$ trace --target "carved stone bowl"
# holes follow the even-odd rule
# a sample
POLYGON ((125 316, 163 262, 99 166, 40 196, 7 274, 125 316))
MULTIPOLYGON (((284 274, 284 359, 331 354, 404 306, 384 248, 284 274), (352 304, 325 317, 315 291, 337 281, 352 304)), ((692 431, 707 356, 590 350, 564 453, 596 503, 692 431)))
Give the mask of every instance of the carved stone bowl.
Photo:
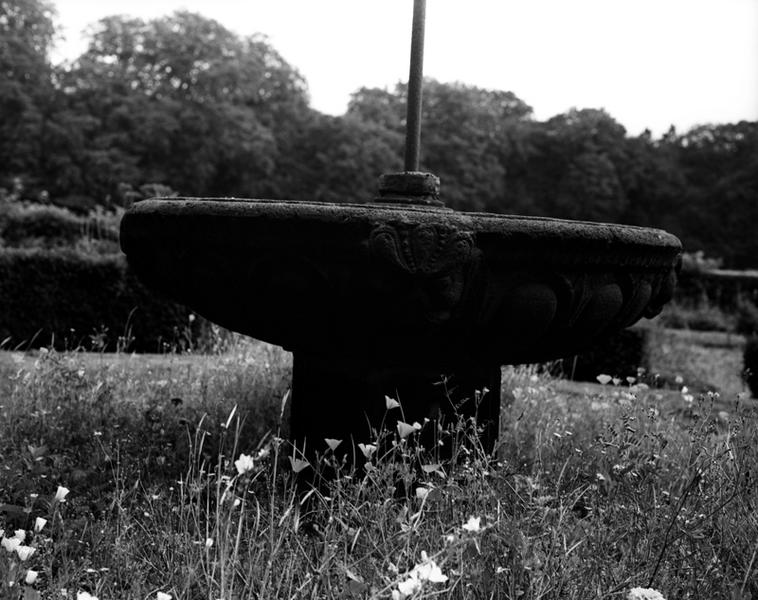
MULTIPOLYGON (((355 429, 370 414, 380 419, 384 394, 395 396, 447 373, 457 373, 466 389, 499 386, 499 365, 544 361, 575 354, 602 336, 657 314, 672 295, 681 248, 679 240, 665 231, 627 226, 453 211, 445 208, 379 204, 338 204, 292 201, 170 198, 141 201, 128 210, 121 224, 121 244, 130 264, 144 282, 222 326, 280 346, 295 352, 295 389, 301 427, 293 423, 296 436, 358 435, 355 429), (341 412, 353 410, 352 423, 340 428, 304 406, 304 396, 328 396, 341 412), (351 387, 340 401, 336 387, 351 387), (371 406, 361 398, 376 397, 371 406)), ((431 415, 440 400, 425 402, 415 416, 431 415)))
POLYGON ((299 202, 187 199, 156 199, 138 203, 123 217, 121 241, 130 264, 148 284, 222 326, 289 349, 403 363, 459 364, 461 360, 505 364, 543 361, 575 353, 593 342, 596 337, 657 314, 673 293, 680 242, 665 231, 625 226, 422 208, 299 202))

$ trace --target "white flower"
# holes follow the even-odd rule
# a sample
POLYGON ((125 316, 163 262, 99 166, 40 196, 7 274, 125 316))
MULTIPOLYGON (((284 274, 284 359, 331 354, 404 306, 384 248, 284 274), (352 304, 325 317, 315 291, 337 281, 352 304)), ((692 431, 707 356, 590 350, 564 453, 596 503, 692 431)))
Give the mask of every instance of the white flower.
POLYGON ((66 496, 68 495, 70 490, 63 486, 58 486, 54 499, 54 501, 61 502, 65 501, 66 496))
POLYGON ((377 446, 373 444, 367 444, 359 443, 358 446, 365 458, 370 460, 372 455, 377 450, 377 446))
POLYGON ((38 576, 38 572, 31 569, 27 571, 25 578, 25 583, 29 585, 32 585, 36 581, 38 576))
POLYGON ((97 600, 99 599, 95 596, 85 591, 78 591, 77 594, 77 600, 97 600))
POLYGON ((385 399, 386 409, 389 410, 400 407, 400 403, 396 400, 390 397, 385 395, 385 399))
POLYGON ((156 600, 172 600, 172 596, 169 594, 162 592, 158 591, 156 596, 156 600))
POLYGON ((43 529, 47 522, 47 520, 41 517, 37 517, 35 521, 34 530, 34 531, 38 533, 39 532, 43 529))
POLYGON ((213 546, 214 542, 215 541, 211 538, 206 538, 205 543, 205 547, 209 549, 213 546))
POLYGON ((241 453, 238 459, 234 463, 239 475, 242 475, 248 472, 254 468, 254 464, 253 457, 245 454, 241 453))
POLYGON ((422 500, 426 498, 429 493, 430 489, 426 487, 420 486, 416 488, 415 493, 417 499, 422 500))
POLYGON ((408 437, 412 433, 421 429, 421 425, 417 422, 415 422, 411 425, 398 420, 397 427, 398 433, 401 439, 408 437))
POLYGON ((440 568, 434 561, 430 559, 425 551, 421 552, 422 562, 416 565, 408 575, 408 578, 397 585, 398 589, 392 592, 392 596, 393 600, 402 600, 422 590, 424 582, 439 583, 445 583, 449 578, 443 574, 440 568))
POLYGON ((478 533, 481 529, 480 525, 481 521, 481 517, 477 517, 471 516, 466 523, 462 525, 462 529, 471 533, 478 533))
POLYGON ((21 545, 21 541, 15 537, 9 538, 4 538, 0 541, 0 545, 4 548, 9 552, 14 552, 19 545, 21 545))
POLYGON ((338 446, 342 443, 342 440, 335 439, 331 438, 325 438, 325 441, 328 447, 334 452, 338 446))
POLYGON ((297 474, 306 468, 310 466, 309 462, 306 460, 295 458, 294 456, 290 456, 289 458, 291 465, 292 471, 297 474))
POLYGON ((400 598, 404 598, 422 590, 423 582, 413 575, 406 580, 398 584, 398 590, 400 594, 400 598))
POLYGON ((16 551, 21 561, 25 561, 34 554, 35 548, 28 546, 22 545, 16 546, 16 551))
POLYGON ((415 566, 413 572, 415 572, 420 580, 436 583, 443 583, 447 581, 448 577, 444 575, 440 569, 433 560, 429 559, 426 552, 422 550, 422 563, 415 566))
POLYGON ((640 588, 639 587, 630 589, 625 600, 665 600, 665 597, 657 590, 650 588, 640 588))
POLYGON ((18 539, 19 539, 19 541, 23 543, 25 541, 26 537, 26 531, 22 529, 19 529, 14 532, 14 537, 18 539))
POLYGON ((596 377, 597 381, 603 385, 605 385, 609 383, 612 379, 609 375, 605 374, 601 374, 596 377))

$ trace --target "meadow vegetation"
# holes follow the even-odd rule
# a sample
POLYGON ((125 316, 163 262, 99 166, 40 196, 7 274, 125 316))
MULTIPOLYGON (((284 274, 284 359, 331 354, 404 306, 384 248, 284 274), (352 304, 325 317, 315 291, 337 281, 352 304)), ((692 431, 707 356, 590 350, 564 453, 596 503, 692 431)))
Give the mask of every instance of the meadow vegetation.
POLYGON ((336 462, 331 450, 316 464, 305 464, 285 441, 290 367, 289 355, 264 344, 236 339, 215 355, 178 354, 159 356, 65 352, 4 353, 0 359, 0 529, 4 529, 0 561, 0 598, 278 598, 626 598, 632 588, 655 588, 666 598, 755 598, 758 593, 758 518, 756 406, 746 396, 693 395, 682 380, 679 390, 656 390, 653 377, 601 380, 605 385, 562 382, 527 367, 504 369, 504 384, 514 395, 502 421, 500 444, 494 457, 483 454, 470 423, 450 424, 449 433, 456 441, 453 463, 441 463, 432 450, 417 447, 414 427, 385 432, 358 450, 370 458, 367 468, 356 471, 336 462), (299 488, 294 470, 336 470, 332 483, 307 492, 299 488))

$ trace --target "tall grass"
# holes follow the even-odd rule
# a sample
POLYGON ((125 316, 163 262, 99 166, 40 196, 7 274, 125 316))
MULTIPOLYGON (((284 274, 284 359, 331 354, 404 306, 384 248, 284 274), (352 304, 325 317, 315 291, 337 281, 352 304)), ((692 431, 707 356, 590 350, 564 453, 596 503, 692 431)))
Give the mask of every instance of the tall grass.
POLYGON ((79 591, 100 598, 159 598, 158 592, 182 599, 293 598, 624 598, 632 588, 654 588, 667 598, 749 598, 758 595, 758 517, 756 409, 744 400, 659 392, 633 380, 592 387, 585 393, 567 393, 556 381, 526 368, 505 370, 504 385, 513 397, 501 424, 500 444, 494 457, 483 453, 471 424, 461 421, 444 434, 455 440, 452 462, 441 462, 433 450, 419 447, 415 430, 389 431, 357 451, 369 454, 368 466, 356 471, 330 451, 305 466, 286 441, 286 393, 291 372, 287 356, 265 345, 239 342, 222 355, 149 358, 46 352, 33 356, 3 354, 0 384, 0 504, 4 504, 0 525, 7 540, 19 528, 26 532, 25 544, 37 550, 23 562, 17 553, 0 549, 0 576, 17 578, 14 587, 0 581, 0 597, 76 598, 79 591), (337 473, 326 483, 308 491, 299 486, 295 470, 337 473), (71 490, 63 502, 52 500, 60 485, 71 490), (29 569, 40 573, 34 583, 23 583, 29 569), (37 516, 50 522, 40 531, 33 531, 37 516))

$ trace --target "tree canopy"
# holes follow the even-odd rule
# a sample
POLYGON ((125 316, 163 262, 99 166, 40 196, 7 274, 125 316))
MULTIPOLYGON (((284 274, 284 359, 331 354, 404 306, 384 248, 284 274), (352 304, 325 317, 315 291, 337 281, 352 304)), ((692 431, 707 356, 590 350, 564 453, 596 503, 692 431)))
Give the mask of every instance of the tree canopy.
MULTIPOLYGON (((87 50, 70 64, 52 65, 49 54, 56 35, 54 6, 46 0, 0 0, 0 196, 52 201, 79 210, 128 202, 150 183, 187 195, 292 198, 337 202, 371 201, 375 194, 379 174, 402 169, 406 89, 402 83, 391 89, 361 88, 354 93, 344 116, 326 116, 310 108, 306 80, 261 35, 241 37, 213 20, 185 10, 150 21, 114 15, 91 25, 87 50)), ((751 232, 758 212, 758 122, 701 125, 681 134, 673 129, 657 140, 649 132, 633 137, 606 111, 592 108, 573 109, 543 121, 536 120, 528 103, 511 92, 427 79, 424 86, 421 167, 441 177, 443 201, 455 209, 619 222, 666 228, 681 237, 687 249, 723 258, 725 266, 758 266, 758 237, 751 232)))

